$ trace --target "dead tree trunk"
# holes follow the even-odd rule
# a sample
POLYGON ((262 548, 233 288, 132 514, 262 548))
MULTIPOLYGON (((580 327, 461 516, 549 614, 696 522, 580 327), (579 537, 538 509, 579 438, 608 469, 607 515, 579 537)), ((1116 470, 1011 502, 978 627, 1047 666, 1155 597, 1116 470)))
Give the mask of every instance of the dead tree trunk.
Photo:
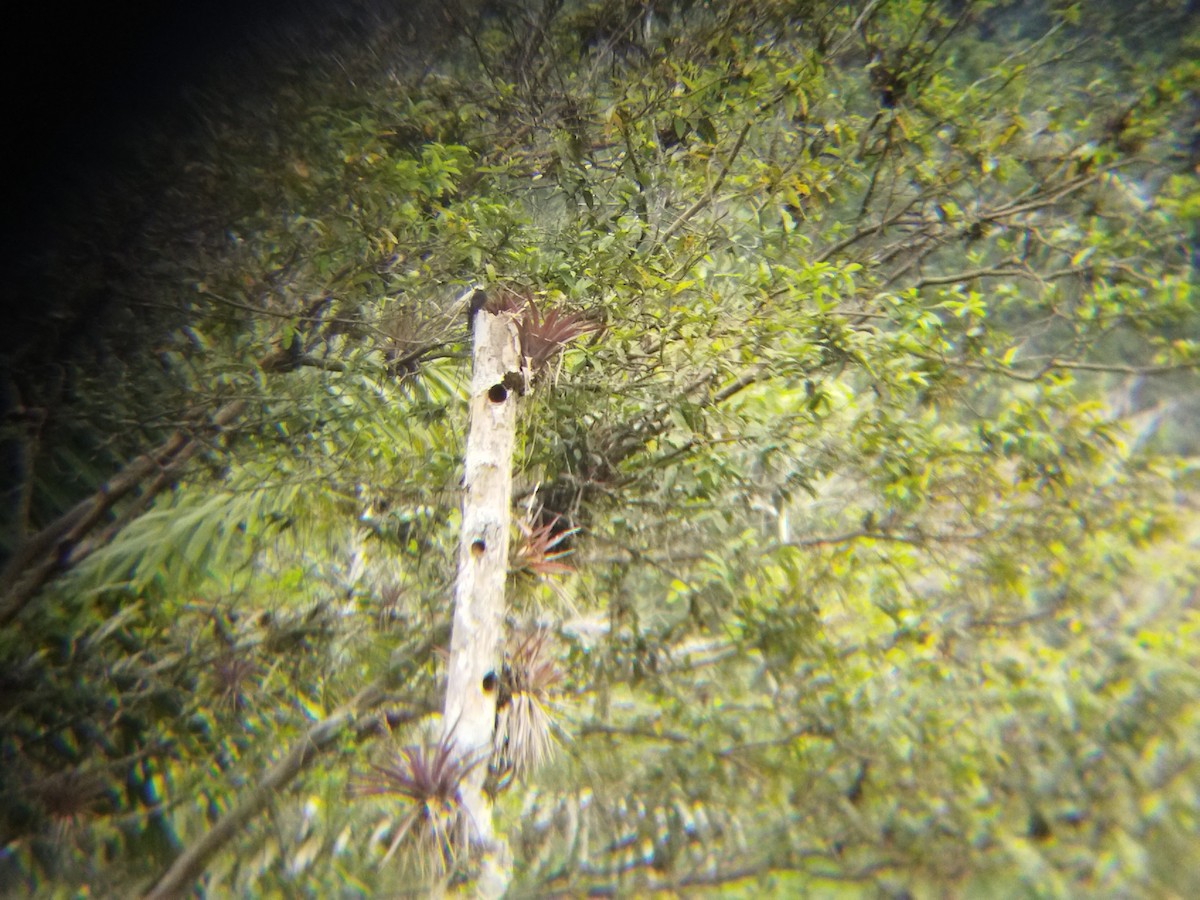
POLYGON ((453 742, 455 756, 475 762, 460 788, 462 802, 473 823, 473 849, 480 861, 480 873, 475 885, 478 895, 498 898, 508 886, 512 866, 506 842, 494 832, 491 801, 483 789, 493 738, 504 640, 505 588, 508 558, 516 406, 521 364, 517 327, 510 313, 473 312, 473 368, 470 393, 470 422, 466 448, 463 510, 444 721, 447 742, 453 742))

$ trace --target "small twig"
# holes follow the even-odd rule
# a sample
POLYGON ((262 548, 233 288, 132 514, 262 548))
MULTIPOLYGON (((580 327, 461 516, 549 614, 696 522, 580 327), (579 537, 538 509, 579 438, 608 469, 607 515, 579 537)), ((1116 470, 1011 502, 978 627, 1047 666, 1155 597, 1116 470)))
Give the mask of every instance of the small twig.
POLYGON ((748 121, 743 127, 736 141, 717 178, 705 196, 698 199, 686 210, 661 234, 655 239, 655 247, 660 246, 672 237, 692 218, 707 205, 711 204, 716 194, 723 184, 737 157, 753 123, 748 121))

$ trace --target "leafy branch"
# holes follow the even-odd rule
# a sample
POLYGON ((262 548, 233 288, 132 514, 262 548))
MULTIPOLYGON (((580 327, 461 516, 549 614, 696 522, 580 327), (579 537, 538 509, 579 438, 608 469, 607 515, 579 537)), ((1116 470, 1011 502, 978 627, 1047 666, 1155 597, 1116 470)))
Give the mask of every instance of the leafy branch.
MULTIPOLYGON (((306 729, 303 735, 287 749, 281 759, 259 777, 249 795, 219 820, 201 837, 183 851, 143 894, 144 900, 166 900, 184 895, 223 848, 238 837, 249 822, 271 806, 283 790, 328 750, 334 747, 362 717, 394 697, 394 686, 427 660, 434 647, 446 640, 450 631, 444 623, 435 632, 405 654, 401 663, 387 676, 372 682, 328 716, 306 729)), ((431 703, 411 705, 403 715, 393 719, 396 725, 422 717, 434 709, 431 703)))

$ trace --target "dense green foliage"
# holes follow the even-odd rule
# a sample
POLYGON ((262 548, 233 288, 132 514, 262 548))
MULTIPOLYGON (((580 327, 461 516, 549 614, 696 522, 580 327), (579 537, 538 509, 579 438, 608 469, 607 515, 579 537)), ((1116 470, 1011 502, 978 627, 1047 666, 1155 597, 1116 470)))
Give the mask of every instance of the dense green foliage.
MULTIPOLYGON (((1200 618, 1196 614, 1198 313, 1193 293, 1200 200, 1200 43, 1185 3, 1088 5, 936 2, 579 2, 507 2, 457 10, 461 27, 372 18, 372 42, 332 49, 308 77, 285 71, 266 95, 223 107, 215 86, 203 119, 107 284, 152 313, 142 358, 77 364, 72 392, 38 444, 19 420, 6 437, 29 451, 9 553, 24 573, 38 566, 27 540, 138 452, 188 441, 70 539, 33 591, 9 572, 0 647, 0 881, 14 893, 129 895, 237 805, 290 744, 370 682, 382 685, 317 759, 230 839, 204 876, 211 895, 393 896, 430 868, 402 852, 381 864, 406 809, 395 797, 354 795, 350 785, 403 746, 423 743, 437 714, 454 566, 469 340, 461 295, 472 284, 514 288, 604 327, 572 345, 522 402, 515 518, 569 524, 570 572, 533 564, 512 576, 512 624, 549 626, 562 680, 556 702, 561 752, 499 798, 498 825, 515 852, 514 896, 708 886, 750 895, 1195 896, 1200 792, 1200 618)), ((102 277, 76 267, 60 280, 102 277)))

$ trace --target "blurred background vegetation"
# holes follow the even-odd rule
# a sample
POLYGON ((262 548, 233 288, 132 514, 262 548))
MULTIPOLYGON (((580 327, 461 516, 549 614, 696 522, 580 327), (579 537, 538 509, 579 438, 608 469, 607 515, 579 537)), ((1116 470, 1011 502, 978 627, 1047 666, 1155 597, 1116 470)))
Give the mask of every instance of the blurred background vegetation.
POLYGON ((400 4, 366 0, 264 13, 96 140, 96 154, 51 153, 30 184, 28 226, 15 242, 3 352, 4 572, 0 598, 0 890, 8 896, 134 896, 235 809, 250 809, 208 857, 197 896, 423 895, 438 871, 416 843, 385 859, 409 810, 401 799, 350 788, 436 727, 454 573, 469 357, 464 293, 475 285, 515 292, 593 323, 521 401, 510 612, 514 636, 541 627, 561 680, 548 698, 559 753, 500 795, 496 821, 515 854, 511 897, 703 891, 748 896, 1197 896, 1200 618, 1197 611, 1198 312, 1194 294, 1200 202, 1200 33, 1192 3, 764 0, 503 0, 400 4), (307 741, 315 749, 277 780, 269 774, 307 741))

